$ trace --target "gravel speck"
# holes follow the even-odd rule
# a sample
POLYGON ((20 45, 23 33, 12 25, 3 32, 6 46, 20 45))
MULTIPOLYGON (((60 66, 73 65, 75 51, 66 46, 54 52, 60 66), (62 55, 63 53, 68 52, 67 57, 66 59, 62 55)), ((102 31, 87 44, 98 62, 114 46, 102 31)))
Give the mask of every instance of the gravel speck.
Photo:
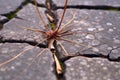
POLYGON ((114 30, 110 28, 108 31, 111 32, 115 31, 114 30))
POLYGON ((93 40, 91 45, 96 46, 94 45, 99 45, 100 43, 101 42, 97 40, 93 40))
POLYGON ((93 48, 91 49, 95 52, 99 52, 99 49, 97 48, 93 48))
POLYGON ((86 37, 86 39, 95 39, 94 35, 90 34, 89 33, 86 37))
POLYGON ((111 51, 114 53, 118 53, 120 52, 116 49, 111 51))
POLYGON ((96 30, 96 28, 88 28, 88 31, 92 31, 96 30))
POLYGON ((120 43, 120 40, 116 39, 114 39, 114 43, 120 43))
POLYGON ((113 23, 107 22, 106 25, 111 26, 112 24, 113 23))

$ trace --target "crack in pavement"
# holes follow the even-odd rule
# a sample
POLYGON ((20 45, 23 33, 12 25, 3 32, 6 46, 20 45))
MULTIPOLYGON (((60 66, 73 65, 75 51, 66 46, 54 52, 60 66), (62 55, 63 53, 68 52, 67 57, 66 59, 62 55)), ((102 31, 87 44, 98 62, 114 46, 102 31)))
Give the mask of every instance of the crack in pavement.
MULTIPOLYGON (((111 10, 108 10, 112 8, 113 10, 112 11, 117 11, 115 10, 119 11, 120 9, 120 7, 106 6, 107 5, 101 6, 91 6, 87 5, 89 6, 81 5, 69 5, 68 4, 67 9, 71 8, 76 9, 86 9, 101 10, 105 10, 109 11, 111 10)), ((108 56, 107 56, 105 56, 101 54, 82 54, 84 55, 81 54, 73 56, 69 56, 61 59, 63 63, 68 60, 75 57, 80 56, 82 56, 86 58, 94 58, 98 57, 101 58, 105 58, 109 59, 110 58, 108 57, 110 55, 113 50, 116 49, 120 48, 120 47, 116 47, 118 48, 112 48, 112 49, 109 54, 108 53, 108 56)), ((0 37, 0 43, 25 43, 29 44, 33 46, 37 44, 39 44, 35 41, 22 40, 8 39, 4 39, 4 37, 0 37)), ((16 10, 6 14, 1 14, 2 16, 6 16, 7 18, 7 15, 15 14, 19 12, 25 5, 26 5, 28 4, 23 4, 26 2, 22 3, 17 9, 16 7, 16 10)), ((11 17, 10 19, 6 19, 1 21, 0 22, 4 24, 8 22, 8 21, 12 19, 11 17)), ((66 80, 64 76, 65 73, 63 74, 59 76, 58 77, 59 80, 61 77, 61 80, 66 80)), ((61 6, 57 6, 56 9, 56 10, 58 9, 62 9, 65 7, 61 6)), ((45 5, 43 4, 38 4, 39 7, 45 7, 45 5)), ((43 44, 39 45, 40 47, 45 48, 46 48, 45 45, 41 45, 43 44)), ((15 18, 22 19, 20 17, 16 15, 17 16, 12 17, 15 18)), ((110 59, 112 61, 119 61, 119 59, 115 60, 112 60, 110 59)), ((33 2, 28 2, 31 3, 33 4, 33 2)))

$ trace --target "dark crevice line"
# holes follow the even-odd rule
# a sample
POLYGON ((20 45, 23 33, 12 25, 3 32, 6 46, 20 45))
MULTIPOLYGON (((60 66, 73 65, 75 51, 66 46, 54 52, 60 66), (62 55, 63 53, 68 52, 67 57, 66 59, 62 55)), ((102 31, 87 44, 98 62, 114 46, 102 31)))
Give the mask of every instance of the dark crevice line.
MULTIPOLYGON (((62 74, 58 74, 55 70, 55 74, 57 78, 57 80, 66 80, 65 73, 66 69, 66 65, 65 64, 60 57, 60 52, 58 48, 58 45, 54 44, 56 52, 58 52, 56 54, 63 68, 63 73, 62 74)), ((54 62, 54 69, 56 69, 56 66, 54 62)))
MULTIPOLYGON (((67 9, 73 8, 74 9, 86 9, 91 10, 89 9, 94 10, 101 10, 114 11, 120 11, 120 6, 114 7, 116 6, 99 5, 93 5, 95 6, 89 5, 69 5, 68 4, 67 9)), ((13 18, 15 18, 22 19, 18 16, 17 15, 16 13, 18 12, 25 6, 29 3, 32 3, 34 6, 34 2, 30 0, 26 0, 19 5, 21 6, 18 6, 15 10, 8 13, 2 14, 0 14, 2 16, 4 16, 8 18, 9 19, 1 20, 0 23, 4 23, 3 24, 7 22, 13 18)), ((64 9, 64 6, 56 6, 55 5, 54 10, 60 9, 64 9)), ((47 7, 43 4, 38 4, 39 7, 45 8, 47 7)))
MULTIPOLYGON (((46 8, 46 5, 44 4, 37 3, 37 6, 42 8, 46 8)), ((52 8, 54 10, 60 9, 56 7, 58 6, 54 3, 53 2, 52 0, 51 0, 53 5, 52 8)), ((30 1, 31 4, 35 5, 34 2, 35 1, 30 1)), ((64 9, 64 6, 62 6, 62 9, 64 9)))
MULTIPOLYGON (((65 62, 70 59, 75 57, 79 57, 80 56, 86 58, 100 58, 101 59, 102 58, 107 59, 112 62, 120 62, 120 58, 112 60, 109 59, 108 54, 107 56, 100 54, 77 54, 79 55, 68 56, 61 59, 62 62, 64 63, 65 71, 64 73, 66 73, 66 67, 65 62)), ((64 75, 63 74, 63 76, 64 76, 64 75)), ((61 78, 61 80, 62 80, 62 79, 61 78)))
POLYGON ((99 55, 97 54, 78 54, 76 55, 69 56, 62 58, 63 63, 64 62, 70 59, 75 57, 80 56, 88 58, 95 58, 99 57, 103 58, 107 58, 108 57, 100 54, 99 55))
POLYGON ((35 41, 26 40, 22 40, 10 39, 4 39, 0 38, 0 43, 26 43, 31 45, 34 46, 36 45, 41 48, 46 48, 46 45, 41 43, 40 45, 39 43, 35 41), (37 45, 38 43, 39 45, 37 45))
MULTIPOLYGON (((87 9, 90 10, 88 9, 97 10, 101 10, 114 11, 120 11, 120 6, 117 7, 104 5, 69 5, 68 4, 67 9, 71 8, 76 9, 87 9)), ((64 9, 64 7, 62 6, 58 6, 57 9, 64 9)))
MULTIPOLYGON (((110 61, 120 62, 120 57, 119 57, 116 59, 110 59, 109 56, 112 52, 114 50, 120 48, 120 46, 119 46, 115 48, 112 48, 108 53, 108 55, 103 55, 102 53, 98 52, 95 54, 82 54, 79 52, 75 53, 75 54, 70 56, 64 57, 61 58, 61 61, 64 62, 70 59, 75 57, 80 56, 88 58, 104 58, 109 60, 110 61)), ((95 46, 94 45, 94 47, 95 47, 95 46)))
MULTIPOLYGON (((76 9, 86 9, 90 10, 88 9, 97 10, 101 10, 114 11, 120 11, 120 6, 115 6, 101 5, 67 5, 67 9, 71 8, 76 9)), ((64 9, 64 6, 55 6, 54 10, 55 8, 55 10, 60 9, 64 9)), ((43 4, 38 3, 37 5, 40 7, 46 8, 44 7, 47 7, 43 4)), ((31 2, 34 6, 34 2, 32 1, 31 2)))
POLYGON ((116 58, 118 59, 114 59, 108 58, 109 61, 118 62, 120 62, 120 57, 116 58))
POLYGON ((18 16, 17 15, 16 13, 18 12, 25 6, 30 2, 30 0, 26 0, 20 4, 15 10, 8 12, 10 13, 0 14, 2 16, 8 17, 6 18, 8 19, 0 20, 1 25, 2 24, 6 23, 13 18, 15 18, 22 19, 18 16))
MULTIPOLYGON (((115 6, 101 5, 67 5, 67 9, 71 8, 76 9, 86 9, 90 10, 88 9, 97 10, 101 10, 114 11, 120 11, 120 6, 115 6)), ((54 8, 55 10, 60 9, 64 9, 64 6, 56 6, 56 4, 54 8)), ((37 5, 40 7, 46 8, 44 7, 47 7, 43 4, 38 3, 37 5)), ((29 2, 32 3, 34 6, 34 2, 33 1, 29 2)))
POLYGON ((3 24, 8 22, 10 20, 8 19, 2 19, 4 20, 0 20, 0 24, 3 24))
POLYGON ((113 50, 120 48, 120 46, 119 46, 115 48, 113 48, 111 49, 108 55, 108 59, 111 61, 115 61, 116 62, 120 61, 120 57, 119 57, 116 59, 112 59, 110 58, 110 54, 111 54, 113 50))
MULTIPOLYGON (((64 72, 61 74, 57 74, 56 70, 56 66, 54 61, 53 66, 54 69, 53 72, 55 75, 57 80, 66 80, 66 78, 64 74, 65 74, 66 66, 62 61, 62 63, 64 68, 64 72)), ((61 60, 61 59, 60 58, 60 60, 61 60)))
MULTIPOLYGON (((43 4, 37 3, 38 8, 39 7, 46 8, 45 4, 43 4)), ((30 1, 31 4, 35 5, 34 1, 30 1)))
MULTIPOLYGON (((88 9, 97 10, 104 10, 111 11, 109 10, 116 11, 120 11, 120 7, 116 7, 103 5, 99 6, 95 5, 97 6, 82 5, 69 5, 68 4, 67 9, 71 8, 76 9, 86 9, 90 10, 88 9)), ((33 4, 35 3, 29 0, 27 0, 21 4, 16 10, 6 14, 2 14, 0 15, 5 16, 8 18, 8 20, 7 19, 3 21, 0 21, 0 22, 4 24, 5 23, 7 22, 11 19, 13 19, 11 18, 9 19, 9 18, 7 16, 13 14, 15 14, 15 16, 13 18, 16 18, 22 19, 16 15, 16 13, 20 10, 27 4, 26 1, 28 1, 28 2, 33 4)), ((21 40, 9 39, 4 39, 4 41, 1 37, 0 39, 0 43, 26 43, 31 45, 34 46, 38 44, 36 41, 21 40)), ((63 63, 67 60, 74 57, 79 56, 81 56, 91 58, 107 58, 108 60, 108 56, 101 55, 91 54, 82 54, 84 55, 78 54, 80 55, 70 56, 66 57, 61 59, 63 63)), ((58 79, 63 80, 65 80, 64 73, 63 75, 59 75, 58 78, 58 79), (61 78, 63 79, 60 79, 61 78)), ((41 48, 46 48, 46 45, 42 44, 41 44, 37 46, 41 48)), ((62 6, 57 6, 55 9, 55 10, 60 9, 64 9, 64 7, 62 6)), ((38 4, 39 7, 41 7, 45 8, 46 6, 43 4, 38 4)), ((119 60, 114 60, 117 61, 119 60)))
POLYGON ((100 54, 77 54, 79 55, 68 56, 61 59, 62 61, 63 62, 64 62, 70 59, 75 57, 80 56, 87 58, 104 58, 109 60, 109 61, 113 61, 118 62, 120 61, 120 58, 112 60, 108 59, 110 58, 108 56, 110 55, 105 55, 107 56, 100 54))

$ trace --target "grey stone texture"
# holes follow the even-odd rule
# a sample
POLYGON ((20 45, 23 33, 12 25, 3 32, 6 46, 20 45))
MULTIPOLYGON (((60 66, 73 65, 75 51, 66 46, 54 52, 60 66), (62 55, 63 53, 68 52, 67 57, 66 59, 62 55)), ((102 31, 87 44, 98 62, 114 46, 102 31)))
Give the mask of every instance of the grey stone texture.
POLYGON ((25 43, 22 44, 18 43, 7 43, 3 44, 0 44, 0 52, 1 56, 0 57, 0 61, 1 63, 10 59, 21 53, 23 54, 16 59, 12 61, 7 64, 2 66, 0 69, 0 80, 50 80, 48 79, 52 80, 56 80, 55 74, 52 72, 54 72, 53 65, 54 60, 53 62, 53 60, 52 53, 47 49, 41 49, 38 47, 31 46, 25 43), (39 54, 41 54, 41 55, 37 56, 39 54), (42 51, 44 50, 44 52, 42 51), (41 53, 42 52, 43 52, 42 54, 41 53))
MULTIPOLYGON (((81 0, 82 1, 76 0, 69 0, 68 3, 69 1, 69 5, 101 5, 114 6, 119 6, 120 5, 120 1, 118 0, 114 1, 112 0, 99 0, 101 1, 95 0, 83 0, 85 1, 81 0)), ((56 5, 57 3, 57 6, 63 6, 65 2, 65 0, 53 0, 56 5)), ((38 3, 42 4, 46 3, 42 0, 36 0, 38 1, 38 3)), ((32 1, 34 0, 30 0, 32 1)))
POLYGON ((0 3, 0 14, 3 14, 11 12, 15 10, 17 9, 15 8, 18 8, 24 0, 13 0, 15 1, 11 0, 6 0, 8 1, 5 0, 1 0, 0 3))
POLYGON ((65 62, 66 64, 66 68, 67 66, 65 76, 66 76, 66 80, 119 80, 120 71, 119 62, 111 62, 106 59, 95 58, 91 59, 92 58, 79 57, 76 57, 72 58, 65 62))

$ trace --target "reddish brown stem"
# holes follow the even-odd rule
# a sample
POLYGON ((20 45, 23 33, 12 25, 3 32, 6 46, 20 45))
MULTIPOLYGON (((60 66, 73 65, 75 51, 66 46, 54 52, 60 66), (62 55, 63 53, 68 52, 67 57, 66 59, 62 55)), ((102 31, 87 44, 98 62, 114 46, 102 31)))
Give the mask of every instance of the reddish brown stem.
POLYGON ((58 31, 60 27, 64 17, 66 11, 68 0, 66 0, 64 7, 64 10, 59 24, 58 27, 57 31, 58 31))
POLYGON ((34 0, 35 5, 37 13, 38 13, 39 17, 44 25, 45 29, 49 30, 47 29, 49 29, 45 21, 42 16, 41 12, 38 8, 37 2, 38 1, 34 0))

